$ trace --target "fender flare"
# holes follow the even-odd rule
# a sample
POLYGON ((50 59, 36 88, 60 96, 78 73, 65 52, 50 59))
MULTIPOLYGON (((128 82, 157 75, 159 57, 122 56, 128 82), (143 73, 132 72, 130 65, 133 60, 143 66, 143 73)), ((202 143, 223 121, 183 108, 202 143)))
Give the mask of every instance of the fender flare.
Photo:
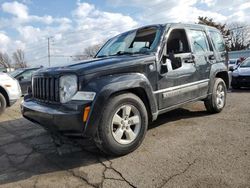
POLYGON ((213 64, 211 67, 210 74, 210 80, 208 92, 209 96, 212 92, 213 86, 215 81, 216 75, 220 74, 218 73, 224 73, 224 71, 227 75, 227 76, 226 80, 227 78, 226 84, 230 83, 229 82, 228 70, 225 64, 223 63, 215 63, 217 64, 213 64))
POLYGON ((108 100, 113 94, 138 88, 143 89, 148 99, 150 112, 154 120, 158 110, 157 102, 152 89, 151 85, 148 80, 143 74, 137 73, 132 73, 128 74, 124 74, 108 76, 103 77, 95 79, 88 83, 87 86, 82 89, 88 91, 96 91, 96 96, 94 100, 91 105, 91 110, 87 121, 84 128, 84 136, 95 136, 101 117, 103 112, 103 108, 106 104, 108 100))

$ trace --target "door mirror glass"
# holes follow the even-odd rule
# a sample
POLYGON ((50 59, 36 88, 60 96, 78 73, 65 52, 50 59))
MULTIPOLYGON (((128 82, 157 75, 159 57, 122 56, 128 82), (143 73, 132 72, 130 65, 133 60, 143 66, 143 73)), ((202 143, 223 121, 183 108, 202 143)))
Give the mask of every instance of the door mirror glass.
POLYGON ((23 76, 19 76, 17 79, 19 81, 21 81, 25 78, 23 76))
POLYGON ((233 71, 232 72, 235 70, 233 66, 231 66, 230 68, 229 66, 229 71, 233 71))

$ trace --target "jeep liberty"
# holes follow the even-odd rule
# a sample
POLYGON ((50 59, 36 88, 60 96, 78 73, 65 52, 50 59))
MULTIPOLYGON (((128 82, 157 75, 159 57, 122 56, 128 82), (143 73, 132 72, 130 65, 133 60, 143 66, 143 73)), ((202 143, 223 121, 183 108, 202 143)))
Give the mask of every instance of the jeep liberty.
POLYGON ((207 110, 211 113, 217 113, 223 110, 226 103, 227 88, 229 87, 228 69, 226 63, 227 55, 223 38, 218 30, 212 27, 196 24, 179 24, 163 24, 146 26, 123 33, 107 41, 93 59, 64 67, 59 67, 43 69, 35 73, 32 78, 32 87, 25 97, 21 107, 23 116, 29 120, 38 123, 50 131, 56 131, 66 135, 88 137, 92 138, 101 150, 111 155, 124 155, 136 149, 142 143, 148 128, 148 123, 157 119, 158 115, 180 107, 188 102, 203 101, 207 110))

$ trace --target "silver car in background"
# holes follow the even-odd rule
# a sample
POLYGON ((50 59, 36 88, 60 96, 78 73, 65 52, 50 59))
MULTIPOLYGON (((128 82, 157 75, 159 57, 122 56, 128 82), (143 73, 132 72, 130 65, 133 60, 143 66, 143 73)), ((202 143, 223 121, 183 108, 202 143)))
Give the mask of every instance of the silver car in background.
POLYGON ((246 59, 245 59, 240 65, 233 70, 232 75, 232 80, 231 85, 233 89, 238 89, 242 87, 250 87, 250 57, 246 59))

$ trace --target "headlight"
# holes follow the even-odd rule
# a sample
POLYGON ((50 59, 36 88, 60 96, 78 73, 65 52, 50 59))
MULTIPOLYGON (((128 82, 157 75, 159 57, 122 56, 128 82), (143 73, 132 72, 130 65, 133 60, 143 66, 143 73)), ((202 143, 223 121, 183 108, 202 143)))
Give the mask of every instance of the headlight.
POLYGON ((60 81, 59 85, 60 89, 60 101, 61 103, 65 103, 71 100, 71 99, 75 94, 77 91, 77 76, 75 75, 67 75, 60 77, 60 81))

